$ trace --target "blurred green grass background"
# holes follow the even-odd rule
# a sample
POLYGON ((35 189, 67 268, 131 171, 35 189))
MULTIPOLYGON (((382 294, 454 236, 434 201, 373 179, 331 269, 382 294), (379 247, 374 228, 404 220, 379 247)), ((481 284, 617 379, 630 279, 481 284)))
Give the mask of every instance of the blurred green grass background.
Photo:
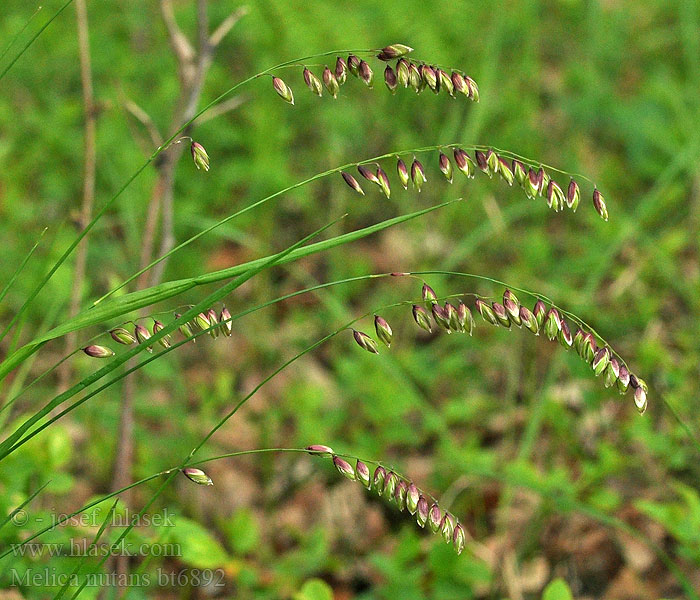
MULTIPOLYGON (((700 241, 700 4, 689 0, 602 1, 422 2, 411 0, 351 4, 307 0, 247 2, 249 13, 223 42, 205 84, 202 105, 238 81, 277 62, 332 49, 375 48, 398 41, 414 47, 416 58, 463 69, 480 83, 479 105, 432 94, 387 93, 376 62, 374 90, 351 79, 335 101, 309 93, 296 69, 281 74, 295 91, 296 107, 281 102, 265 77, 241 90, 242 106, 196 128, 194 135, 210 152, 211 172, 195 173, 186 156, 177 168, 175 230, 178 241, 264 196, 325 169, 391 151, 451 142, 492 144, 592 178, 606 196, 611 221, 600 221, 586 192, 578 212, 557 213, 494 180, 457 178, 451 187, 440 179, 436 154, 425 158, 428 181, 420 195, 399 188, 391 162, 384 165, 394 184, 390 201, 374 190, 359 198, 337 176, 294 191, 216 230, 170 260, 165 279, 187 277, 276 252, 343 213, 350 215, 332 230, 333 235, 461 196, 464 201, 359 242, 273 270, 242 287, 227 303, 237 310, 310 284, 374 272, 442 269, 484 274, 543 294, 592 324, 651 386, 650 409, 640 418, 629 398, 604 390, 577 358, 528 335, 479 326, 474 337, 419 334, 405 309, 384 313, 396 332, 392 350, 375 357, 357 350, 349 336, 337 338, 278 376, 212 439, 206 455, 258 447, 328 444, 337 450, 389 462, 449 504, 475 538, 462 556, 338 475, 325 462, 293 454, 221 461, 208 466, 215 488, 200 488, 179 480, 159 501, 179 519, 175 529, 135 531, 146 541, 178 541, 185 556, 131 561, 132 570, 224 568, 226 587, 133 586, 126 597, 324 598, 300 590, 308 579, 321 578, 337 598, 538 598, 547 582, 561 576, 577 598, 655 598, 684 596, 670 570, 641 541, 595 517, 600 514, 622 520, 662 547, 700 590, 700 508, 698 456, 685 432, 661 402, 663 396, 693 429, 699 428, 700 241)), ((5 283, 45 226, 50 227, 40 248, 0 308, 5 324, 72 239, 81 196, 82 107, 74 13, 71 8, 52 24, 2 82, 0 97, 0 229, 4 250, 0 278, 5 283)), ((419 284, 402 278, 347 285, 279 305, 236 322, 233 339, 205 340, 148 366, 137 381, 135 478, 173 466, 238 399, 287 358, 357 314, 419 295, 419 284)), ((134 136, 139 130, 124 110, 125 98, 137 102, 162 129, 167 126, 177 92, 176 68, 155 1, 88 2, 98 123, 97 206, 101 206, 150 153, 134 136)), ((27 448, 0 463, 0 503, 5 514, 48 478, 50 493, 33 506, 38 513, 66 512, 109 490, 121 395, 118 384, 88 403, 27 448)), ((136 271, 145 211, 155 177, 152 168, 137 179, 91 234, 85 304, 136 271)), ((22 342, 66 317, 72 273, 64 266, 33 304, 21 328, 22 342)), ((36 8, 23 0, 5 0, 0 11, 0 39, 9 40, 36 8)), ((13 557, 3 568, 0 585, 11 588, 10 569, 55 568, 69 572, 75 558, 13 557)), ((428 277, 439 294, 474 292, 498 296, 503 289, 467 280, 428 277)), ((49 377, 17 403, 10 425, 54 396, 56 383, 49 377)), ((58 342, 42 350, 28 374, 37 374, 62 356, 58 342)), ((178 0, 176 15, 185 32, 194 33, 195 3, 178 0)), ((220 0, 209 3, 212 24, 224 18, 240 3, 220 0)), ((8 594, 42 599, 47 589, 25 586, 8 594)), ((156 487, 143 486, 132 499, 136 511, 156 487)), ((17 527, 0 531, 3 544, 22 539, 17 527)), ((50 0, 27 35, 61 4, 50 0)), ((59 541, 81 533, 64 527, 50 535, 59 541)), ((203 298, 200 290, 157 310, 203 298)), ((81 374, 95 369, 89 359, 74 359, 81 374)))

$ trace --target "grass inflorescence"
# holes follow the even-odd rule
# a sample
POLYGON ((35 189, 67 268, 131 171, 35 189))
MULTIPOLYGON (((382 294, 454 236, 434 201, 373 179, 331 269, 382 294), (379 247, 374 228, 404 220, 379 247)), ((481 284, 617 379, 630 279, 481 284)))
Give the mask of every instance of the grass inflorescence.
MULTIPOLYGON (((625 361, 605 342, 586 326, 580 319, 576 319, 577 328, 574 335, 561 310, 552 305, 548 305, 539 298, 531 309, 521 303, 513 291, 506 289, 501 302, 487 300, 475 294, 473 309, 490 325, 507 329, 515 328, 528 330, 537 337, 541 334, 550 341, 558 342, 566 351, 573 348, 582 360, 588 365, 595 376, 602 377, 605 388, 616 387, 621 395, 631 390, 637 410, 642 414, 646 411, 648 386, 642 378, 632 373, 625 361)), ((430 333, 436 328, 447 333, 467 333, 472 336, 476 323, 471 308, 460 299, 456 305, 449 301, 442 303, 433 288, 424 283, 422 289, 422 303, 412 304, 412 318, 420 328, 430 333)), ((391 327, 383 317, 375 316, 375 330, 378 338, 389 348, 393 335, 391 327)), ((364 332, 352 329, 354 338, 359 347, 372 353, 379 353, 378 343, 364 332)))
POLYGON ((367 489, 375 492, 400 511, 406 511, 415 518, 418 525, 423 528, 427 525, 432 532, 441 535, 446 543, 451 544, 458 556, 464 550, 467 539, 466 530, 456 517, 446 510, 442 509, 434 498, 416 486, 414 482, 392 469, 388 469, 375 461, 364 461, 359 458, 336 454, 329 446, 316 444, 305 448, 310 452, 323 456, 330 457, 338 472, 352 481, 357 481, 367 489), (369 464, 377 464, 373 469, 369 464))
MULTIPOLYGON (((484 149, 473 145, 474 160, 461 146, 455 144, 434 147, 438 152, 438 168, 448 183, 454 183, 454 168, 451 160, 443 150, 451 148, 455 167, 469 179, 475 178, 476 171, 480 171, 490 178, 496 175, 509 186, 517 183, 529 199, 542 197, 546 200, 547 206, 556 212, 568 208, 575 212, 579 206, 581 195, 581 189, 576 179, 572 175, 567 186, 562 186, 553 179, 549 169, 540 163, 522 157, 516 158, 506 158, 492 148, 484 149)), ((410 152, 396 153, 396 170, 399 182, 407 190, 410 181, 415 191, 420 192, 427 179, 423 165, 414 155, 409 168, 401 156, 410 152)), ((385 171, 378 162, 371 166, 366 163, 357 164, 357 170, 364 179, 377 186, 388 199, 391 195, 390 181, 385 171)), ((596 211, 603 220, 608 221, 608 213, 605 201, 600 191, 595 186, 592 193, 592 202, 596 211)), ((340 172, 346 184, 360 195, 366 194, 355 177, 342 169, 340 172)))

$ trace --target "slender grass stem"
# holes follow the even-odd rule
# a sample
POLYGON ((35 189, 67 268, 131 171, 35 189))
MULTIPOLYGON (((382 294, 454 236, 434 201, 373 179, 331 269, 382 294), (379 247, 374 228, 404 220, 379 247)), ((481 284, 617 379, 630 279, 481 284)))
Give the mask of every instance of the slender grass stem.
POLYGON ((38 247, 44 235, 49 227, 45 227, 34 245, 26 255, 20 264, 6 284, 0 292, 0 302, 2 301, 18 277, 21 273, 35 251, 38 247))
POLYGON ((74 0, 67 0, 67 2, 59 8, 57 12, 40 28, 35 35, 31 37, 25 45, 15 57, 0 73, 0 81, 36 40, 49 26, 74 0))
POLYGON ((42 6, 38 6, 34 12, 25 23, 15 34, 8 42, 3 50, 0 54, 0 60, 2 60, 6 55, 17 40, 28 27, 36 16, 37 16, 42 9, 42 6))

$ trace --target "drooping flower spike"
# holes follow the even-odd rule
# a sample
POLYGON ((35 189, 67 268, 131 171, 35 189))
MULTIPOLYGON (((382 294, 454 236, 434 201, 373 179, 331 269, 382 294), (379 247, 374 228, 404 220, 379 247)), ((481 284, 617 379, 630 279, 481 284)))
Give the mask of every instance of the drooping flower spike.
POLYGON ((456 517, 447 511, 443 511, 434 499, 415 485, 415 483, 396 472, 379 465, 373 469, 368 465, 369 461, 334 454, 328 445, 314 444, 305 449, 321 456, 330 456, 335 467, 340 474, 352 481, 357 481, 369 490, 373 491, 400 511, 405 511, 414 516, 418 525, 425 528, 426 522, 432 532, 441 535, 445 542, 451 544, 458 556, 464 550, 467 539, 466 531, 456 517))
MULTIPOLYGON (((178 328, 182 336, 186 339, 196 340, 194 336, 194 329, 207 330, 215 340, 220 333, 231 338, 233 331, 232 318, 228 309, 224 307, 219 314, 212 308, 197 315, 192 322, 183 323, 178 328), (210 329, 214 325, 218 326, 210 329)), ((140 344, 147 344, 151 337, 161 331, 165 326, 160 320, 154 319, 150 331, 144 326, 138 323, 134 327, 133 334, 122 325, 109 330, 110 337, 116 342, 123 345, 140 344)), ((81 349, 86 355, 96 358, 108 358, 116 354, 110 348, 100 345, 90 345, 81 349)), ((172 339, 169 334, 158 339, 158 344, 166 349, 171 347, 172 339)), ((154 349, 151 344, 146 347, 148 352, 152 353, 154 349)), ((177 320, 182 316, 176 312, 173 317, 177 320)))
MULTIPOLYGON (((581 188, 575 179, 571 178, 565 192, 563 186, 556 182, 544 167, 535 163, 527 164, 519 159, 507 159, 492 149, 476 149, 473 160, 463 148, 451 145, 456 168, 468 178, 474 178, 477 168, 490 178, 497 173, 508 186, 513 186, 515 182, 521 187, 527 197, 533 199, 544 197, 549 208, 558 213, 566 208, 576 211, 580 202, 581 188)), ((415 190, 420 192, 427 180, 425 169, 420 161, 415 157, 409 169, 403 158, 397 156, 396 171, 399 181, 404 189, 408 189, 408 182, 412 182, 415 190)), ((389 177, 381 166, 377 165, 376 171, 365 164, 358 164, 358 171, 368 180, 378 185, 388 198, 390 191, 389 177)), ((446 180, 452 184, 454 170, 451 160, 444 151, 438 149, 438 167, 446 180)), ((593 191, 593 203, 597 212, 604 220, 608 219, 607 207, 600 191, 596 187, 593 191)), ((344 171, 340 171, 345 182, 358 193, 363 193, 355 180, 344 171)), ((392 78, 392 86, 396 83, 392 78)))
MULTIPOLYGON (((509 329, 514 325, 518 328, 525 329, 538 336, 541 331, 548 340, 557 342, 566 350, 573 348, 590 367, 596 377, 601 376, 605 387, 610 389, 614 384, 622 395, 631 387, 636 407, 643 413, 646 409, 648 401, 648 388, 645 382, 630 372, 628 367, 612 349, 601 341, 599 346, 593 331, 585 331, 582 321, 574 336, 569 325, 559 309, 553 306, 547 307, 541 299, 537 300, 532 310, 522 304, 512 290, 506 289, 503 295, 503 302, 488 302, 481 298, 476 298, 474 306, 485 322, 493 326, 509 329)), ((442 306, 436 291, 424 282, 421 292, 422 298, 426 306, 412 305, 412 318, 420 328, 430 333, 433 329, 433 322, 447 334, 455 332, 472 334, 475 324, 471 309, 462 301, 455 305, 448 301, 442 306)))
MULTIPOLYGON (((450 71, 420 62, 411 61, 406 57, 414 50, 406 45, 396 43, 383 48, 374 56, 384 63, 384 81, 390 93, 395 94, 399 88, 412 87, 418 94, 427 86, 436 94, 443 91, 454 98, 460 94, 473 101, 478 101, 478 88, 472 78, 457 70, 450 71), (397 60, 394 67, 387 63, 397 60)), ((333 69, 326 65, 320 78, 306 65, 298 64, 304 68, 302 73, 305 84, 314 95, 322 96, 324 87, 333 98, 337 98, 340 86, 346 84, 348 72, 365 83, 369 89, 373 87, 374 71, 370 63, 371 57, 367 55, 367 61, 356 54, 351 54, 346 58, 337 55, 333 69)), ((292 91, 288 84, 278 76, 273 76, 273 88, 285 101, 293 105, 295 101, 292 91)), ((195 162, 199 168, 203 168, 203 164, 195 156, 195 162)), ((370 54, 369 50, 361 54, 370 54)), ((208 156, 206 166, 208 169, 208 156)))

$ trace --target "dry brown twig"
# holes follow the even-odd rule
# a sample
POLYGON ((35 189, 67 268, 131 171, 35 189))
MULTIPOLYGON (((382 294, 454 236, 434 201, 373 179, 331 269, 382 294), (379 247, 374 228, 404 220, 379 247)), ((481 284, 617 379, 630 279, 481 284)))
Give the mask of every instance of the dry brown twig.
MULTIPOLYGON (((176 131, 182 124, 193 118, 196 113, 203 85, 217 47, 227 34, 247 11, 245 7, 239 8, 223 21, 210 36, 207 12, 207 0, 197 0, 197 25, 198 46, 196 50, 179 27, 176 21, 171 0, 160 0, 161 12, 170 45, 176 59, 180 90, 175 106, 168 131, 176 131)), ((183 149, 183 144, 174 144, 160 155, 156 163, 157 177, 148 206, 140 257, 140 269, 151 262, 158 227, 159 215, 161 233, 160 254, 165 254, 174 246, 173 223, 173 197, 175 165, 183 149)), ((134 380, 133 376, 126 378, 120 423, 117 454, 115 462, 112 488, 118 489, 130 483, 133 452, 133 410, 134 380)), ((159 144, 163 138, 151 117, 133 101, 126 100, 125 109, 144 126, 152 140, 159 144)), ((155 269, 141 275, 137 281, 137 288, 142 289, 148 285, 154 285, 160 280, 167 261, 163 260, 155 269)), ((230 101, 228 111, 236 108, 241 103, 230 101)))
MULTIPOLYGON (((208 0, 197 0, 197 28, 198 46, 196 50, 177 24, 171 0, 161 0, 160 7, 170 46, 176 59, 180 89, 167 134, 176 131, 195 116, 203 85, 212 62, 214 53, 220 43, 247 11, 247 7, 241 7, 229 15, 210 35, 207 11, 208 0)), ((146 267, 152 259, 159 219, 161 236, 159 254, 164 255, 175 246, 173 210, 175 166, 184 148, 183 144, 175 143, 161 153, 156 162, 157 176, 147 210, 140 254, 140 269, 146 267)), ((125 379, 117 446, 113 475, 112 489, 116 490, 127 486, 132 480, 134 418, 133 403, 135 388, 135 373, 125 379)), ((127 100, 124 108, 143 125, 154 143, 159 147, 163 138, 151 117, 134 102, 127 100)), ((146 271, 137 280, 137 290, 156 284, 161 280, 168 259, 157 264, 150 272, 146 271)), ((125 572, 127 565, 123 559, 116 564, 116 572, 125 572)), ((241 104, 234 98, 228 102, 227 110, 233 110, 241 104)), ((122 494, 122 499, 127 503, 130 495, 122 494)), ((223 105, 219 109, 218 115, 225 113, 223 105)), ((182 133, 189 136, 191 126, 182 133)))
MULTIPOLYGON (((82 230, 91 220, 94 202, 95 190, 96 155, 96 110, 95 106, 90 53, 88 20, 85 0, 75 0, 79 57, 84 113, 84 154, 83 177, 83 194, 79 225, 82 230)), ((88 240, 84 239, 77 248, 69 308, 69 317, 74 317, 80 309, 86 267, 88 240)), ((58 371, 59 391, 67 390, 73 371, 71 361, 65 361, 58 371)), ((66 355, 76 347, 77 333, 72 332, 66 335, 66 355)))

